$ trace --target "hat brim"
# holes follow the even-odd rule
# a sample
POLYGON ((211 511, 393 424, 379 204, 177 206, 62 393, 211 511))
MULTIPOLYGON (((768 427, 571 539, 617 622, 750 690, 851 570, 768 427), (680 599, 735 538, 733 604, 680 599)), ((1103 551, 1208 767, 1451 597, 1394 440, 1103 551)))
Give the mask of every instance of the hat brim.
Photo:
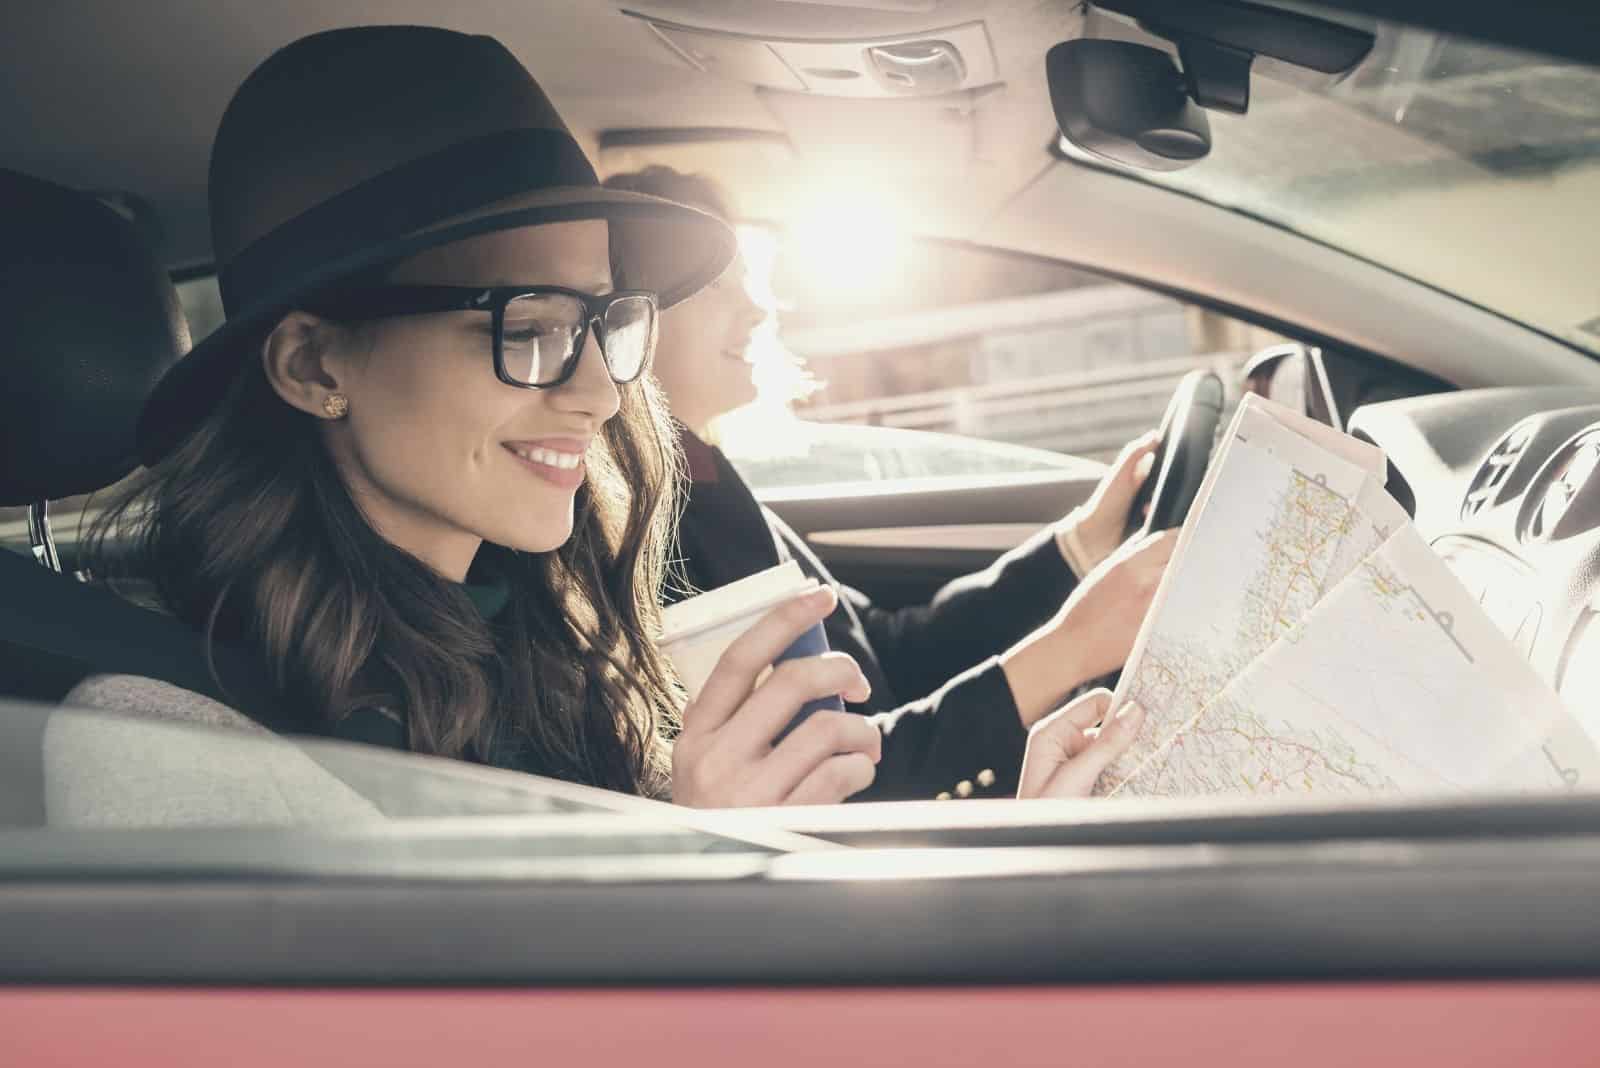
POLYGON ((554 223, 598 219, 609 222, 613 249, 672 250, 672 255, 638 255, 617 264, 620 285, 656 292, 663 309, 679 303, 722 275, 736 254, 736 235, 723 221, 695 208, 639 193, 602 187, 572 187, 538 190, 442 221, 386 242, 378 242, 283 285, 232 315, 163 376, 145 403, 136 431, 140 461, 152 466, 184 441, 218 404, 242 366, 241 359, 281 317, 305 299, 339 281, 381 265, 401 261, 436 247, 489 233, 554 223))

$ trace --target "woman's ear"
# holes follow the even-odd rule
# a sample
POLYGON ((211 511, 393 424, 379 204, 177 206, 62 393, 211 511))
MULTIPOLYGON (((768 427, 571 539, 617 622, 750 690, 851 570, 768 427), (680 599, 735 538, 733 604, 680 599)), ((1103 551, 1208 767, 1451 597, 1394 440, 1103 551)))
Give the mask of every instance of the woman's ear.
POLYGON ((276 393, 292 407, 320 417, 327 413, 326 402, 331 395, 342 393, 345 384, 341 383, 342 361, 330 343, 331 323, 307 312, 290 311, 264 340, 261 354, 266 378, 276 393))

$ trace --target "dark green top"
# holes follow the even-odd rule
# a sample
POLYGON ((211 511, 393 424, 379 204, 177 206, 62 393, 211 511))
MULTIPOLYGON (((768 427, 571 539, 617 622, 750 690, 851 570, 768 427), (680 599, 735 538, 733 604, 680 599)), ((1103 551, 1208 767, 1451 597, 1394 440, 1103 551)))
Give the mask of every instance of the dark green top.
MULTIPOLYGON (((356 709, 333 726, 332 735, 342 739, 401 749, 409 748, 405 723, 399 715, 386 709, 371 707, 356 709)), ((485 619, 494 620, 510 601, 510 581, 501 573, 488 566, 475 562, 461 588, 485 619)))
POLYGON ((505 607, 510 597, 510 585, 504 576, 488 569, 483 569, 482 573, 469 573, 468 580, 461 588, 472 601, 482 616, 489 620, 495 619, 505 607))

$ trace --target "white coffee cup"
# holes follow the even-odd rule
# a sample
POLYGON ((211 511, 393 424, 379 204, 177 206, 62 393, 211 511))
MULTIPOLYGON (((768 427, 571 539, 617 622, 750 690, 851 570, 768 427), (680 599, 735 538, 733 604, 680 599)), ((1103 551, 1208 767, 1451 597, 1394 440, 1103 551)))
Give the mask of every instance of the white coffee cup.
MULTIPOLYGON (((789 561, 663 609, 662 649, 673 663, 691 698, 696 698, 727 648, 776 606, 818 588, 817 579, 806 577, 795 562, 789 561)), ((828 650, 824 627, 819 622, 775 659, 777 663, 794 656, 815 655, 828 650)), ((835 696, 806 704, 783 733, 787 733, 812 713, 823 708, 843 710, 843 701, 835 696)))

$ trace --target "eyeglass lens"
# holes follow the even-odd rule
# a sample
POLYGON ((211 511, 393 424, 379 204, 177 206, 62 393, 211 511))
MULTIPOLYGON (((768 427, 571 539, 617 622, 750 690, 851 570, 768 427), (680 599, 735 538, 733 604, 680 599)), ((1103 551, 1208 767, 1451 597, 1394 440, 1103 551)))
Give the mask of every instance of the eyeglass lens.
POLYGON ((607 308, 603 321, 604 351, 613 378, 619 382, 631 382, 641 374, 650 356, 655 330, 655 308, 651 299, 641 296, 617 299, 607 308))
MULTIPOLYGON (((582 301, 566 294, 534 294, 508 300, 503 316, 500 355, 503 373, 512 380, 530 385, 548 385, 561 380, 578 354, 578 342, 583 333, 587 312, 582 301)), ((627 297, 611 302, 603 316, 601 338, 605 360, 613 380, 629 383, 641 373, 650 353, 654 316, 653 305, 647 297, 627 297)))

